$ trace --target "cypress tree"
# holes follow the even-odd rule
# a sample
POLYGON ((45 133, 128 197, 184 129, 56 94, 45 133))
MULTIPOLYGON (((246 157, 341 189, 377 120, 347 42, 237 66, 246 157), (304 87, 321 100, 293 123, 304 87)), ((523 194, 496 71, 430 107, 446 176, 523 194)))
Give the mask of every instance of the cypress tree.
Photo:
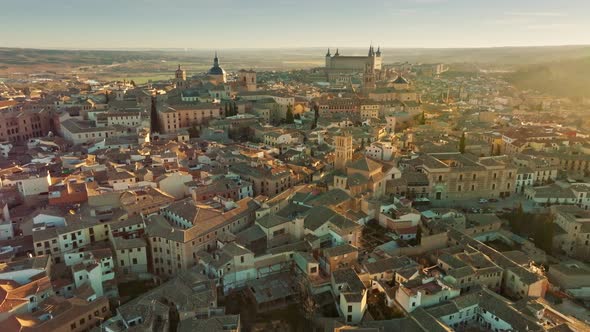
POLYGON ((422 233, 422 229, 420 225, 419 224, 416 232, 416 242, 419 246, 421 242, 422 233))
POLYGON ((151 110, 150 115, 150 129, 151 133, 160 133, 160 125, 158 119, 157 104, 157 100, 156 96, 152 96, 151 110))
POLYGON ((314 112, 314 121, 311 126, 311 129, 313 129, 317 128, 317 125, 319 117, 319 105, 315 104, 314 104, 313 108, 314 112))
POLYGON ((465 152, 466 143, 465 132, 463 132, 461 137, 460 140, 459 145, 459 149, 460 153, 464 154, 465 152))
POLYGON ((286 123, 289 124, 293 124, 294 122, 294 117, 291 105, 288 105, 287 110, 286 119, 286 123))

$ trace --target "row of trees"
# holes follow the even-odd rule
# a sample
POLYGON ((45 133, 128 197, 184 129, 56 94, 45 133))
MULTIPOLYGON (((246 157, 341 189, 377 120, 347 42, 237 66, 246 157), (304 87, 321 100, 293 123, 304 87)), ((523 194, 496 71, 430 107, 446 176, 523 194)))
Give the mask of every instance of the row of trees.
POLYGON ((226 102, 225 105, 224 113, 226 117, 238 115, 237 107, 235 101, 232 102, 226 102))
MULTIPOLYGON (((301 115, 299 113, 295 114, 294 114, 292 105, 288 105, 287 108, 286 116, 285 121, 286 124, 294 124, 296 118, 298 120, 301 119, 301 115)), ((317 124, 319 116, 319 106, 315 105, 313 106, 315 117, 314 116, 314 121, 312 124, 311 129, 315 129, 317 126, 317 124)))
POLYGON ((549 254, 551 254, 553 248, 554 226, 553 224, 554 216, 549 213, 536 214, 530 213, 524 211, 522 205, 520 205, 515 209, 504 216, 509 222, 512 231, 517 234, 526 238, 532 238, 536 246, 549 254))

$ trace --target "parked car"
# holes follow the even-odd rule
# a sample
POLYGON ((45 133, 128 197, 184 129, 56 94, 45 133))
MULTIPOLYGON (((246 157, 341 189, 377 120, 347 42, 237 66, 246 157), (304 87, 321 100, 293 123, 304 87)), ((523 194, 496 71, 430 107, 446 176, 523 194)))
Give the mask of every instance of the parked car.
POLYGON ((495 202, 494 203, 499 201, 499 200, 495 198, 492 198, 487 201, 491 202, 495 202))
POLYGON ((483 204, 488 203, 488 200, 484 198, 480 198, 479 200, 479 204, 483 204))

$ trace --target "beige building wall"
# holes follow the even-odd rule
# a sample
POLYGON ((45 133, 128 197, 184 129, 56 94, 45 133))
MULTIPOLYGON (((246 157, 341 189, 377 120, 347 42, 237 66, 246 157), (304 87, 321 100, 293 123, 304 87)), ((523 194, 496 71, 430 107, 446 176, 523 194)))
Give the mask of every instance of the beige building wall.
POLYGON ((194 108, 180 109, 168 108, 158 113, 161 129, 165 133, 174 132, 192 127, 193 124, 198 125, 205 124, 212 119, 221 118, 222 114, 222 110, 218 106, 211 104, 211 106, 207 108, 194 108))
POLYGON ((427 176, 429 180, 430 186, 429 190, 431 199, 463 199, 483 197, 486 198, 496 198, 504 195, 508 195, 514 191, 516 180, 517 168, 508 167, 505 169, 495 169, 471 171, 467 170, 443 169, 432 170, 427 172, 427 176))

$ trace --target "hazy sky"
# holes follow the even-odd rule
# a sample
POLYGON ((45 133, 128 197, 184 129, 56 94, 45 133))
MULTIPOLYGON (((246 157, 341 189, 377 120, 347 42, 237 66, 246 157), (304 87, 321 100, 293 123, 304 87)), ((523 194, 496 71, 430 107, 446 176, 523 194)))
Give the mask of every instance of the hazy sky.
POLYGON ((354 0, 85 0, 0 0, 0 47, 71 48, 191 48, 206 49, 276 47, 324 47, 365 46, 371 42, 388 47, 468 47, 590 44, 590 0, 354 0))

